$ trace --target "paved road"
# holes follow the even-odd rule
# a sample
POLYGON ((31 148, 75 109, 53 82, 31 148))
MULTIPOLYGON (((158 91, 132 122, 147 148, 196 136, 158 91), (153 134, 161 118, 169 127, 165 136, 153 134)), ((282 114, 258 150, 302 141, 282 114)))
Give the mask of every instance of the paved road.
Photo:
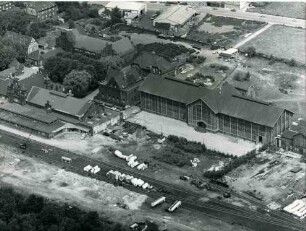
POLYGON ((233 12, 228 9, 217 8, 214 10, 213 8, 209 7, 196 7, 198 8, 194 8, 200 13, 209 13, 218 16, 229 17, 248 20, 253 20, 258 21, 275 24, 279 24, 288 26, 293 27, 299 27, 306 28, 306 20, 290 18, 286 17, 276 16, 264 14, 250 12, 246 12, 240 11, 233 12))

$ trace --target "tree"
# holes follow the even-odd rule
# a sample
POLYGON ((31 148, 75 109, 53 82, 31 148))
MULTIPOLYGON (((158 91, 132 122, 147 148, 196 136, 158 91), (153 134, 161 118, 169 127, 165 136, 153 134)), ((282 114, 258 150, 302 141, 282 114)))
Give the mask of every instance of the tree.
POLYGON ((109 67, 114 68, 119 68, 123 66, 124 62, 124 61, 120 56, 116 55, 117 56, 111 56, 101 57, 100 60, 104 66, 108 69, 109 67))
POLYGON ((0 41, 0 71, 1 71, 7 68, 8 66, 13 60, 17 55, 17 53, 13 47, 11 46, 9 46, 3 42, 0 41))
POLYGON ((63 83, 65 87, 67 90, 71 90, 75 97, 84 97, 88 92, 90 84, 92 80, 92 77, 88 72, 84 71, 79 71, 73 70, 66 76, 65 77, 63 83))
POLYGON ((66 51, 72 51, 73 47, 74 47, 75 39, 73 34, 69 32, 62 32, 58 38, 56 38, 56 45, 66 51))
POLYGON ((254 57, 256 53, 256 49, 253 47, 248 47, 246 51, 246 53, 247 53, 249 57, 254 57))
POLYGON ((69 29, 71 29, 75 27, 74 21, 70 19, 68 21, 69 29))
POLYGON ((121 23, 122 21, 122 15, 118 7, 115 7, 110 13, 110 18, 111 16, 110 23, 111 25, 118 24, 116 23, 121 23))

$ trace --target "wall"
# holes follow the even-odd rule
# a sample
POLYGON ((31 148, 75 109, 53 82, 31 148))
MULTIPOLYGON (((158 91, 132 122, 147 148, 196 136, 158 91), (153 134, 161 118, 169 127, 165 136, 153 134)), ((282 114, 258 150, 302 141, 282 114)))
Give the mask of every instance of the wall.
POLYGON ((157 96, 152 95, 142 92, 141 93, 141 108, 146 111, 165 116, 183 121, 187 122, 187 107, 185 104, 157 96))

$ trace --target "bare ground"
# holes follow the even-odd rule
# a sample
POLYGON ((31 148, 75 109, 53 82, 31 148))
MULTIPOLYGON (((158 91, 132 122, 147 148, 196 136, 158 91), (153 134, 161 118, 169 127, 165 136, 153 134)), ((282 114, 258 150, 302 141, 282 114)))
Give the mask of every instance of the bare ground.
POLYGON ((163 208, 153 210, 149 208, 147 196, 132 192, 120 187, 114 187, 113 185, 75 174, 37 160, 21 155, 19 150, 0 145, 1 152, 0 155, 0 187, 7 184, 27 193, 35 193, 55 201, 68 204, 79 207, 88 211, 93 210, 99 213, 125 225, 129 225, 133 222, 148 219, 153 220, 163 228, 174 231, 196 231, 200 230, 219 231, 224 231, 245 230, 241 228, 233 226, 213 218, 193 212, 187 211, 182 208, 175 213, 170 215, 165 213, 163 208), (127 204, 129 208, 126 210, 115 206, 116 203, 127 204))

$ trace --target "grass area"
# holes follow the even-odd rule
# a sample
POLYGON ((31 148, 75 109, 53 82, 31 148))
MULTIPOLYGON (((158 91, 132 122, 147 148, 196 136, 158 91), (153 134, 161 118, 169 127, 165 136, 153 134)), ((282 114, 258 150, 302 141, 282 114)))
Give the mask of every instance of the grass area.
POLYGON ((306 4, 302 2, 271 2, 261 6, 260 6, 253 8, 248 9, 249 12, 255 12, 265 14, 280 16, 287 17, 302 19, 306 19, 306 15, 305 10, 306 4))
POLYGON ((268 56, 272 55, 275 57, 288 60, 294 59, 298 62, 305 64, 305 59, 306 55, 305 48, 305 30, 303 29, 289 27, 278 25, 274 25, 241 47, 241 50, 244 50, 250 47, 255 47, 256 52, 268 56))
POLYGON ((265 23, 261 22, 245 20, 216 16, 208 14, 203 19, 199 24, 198 27, 194 28, 188 33, 187 37, 201 41, 208 44, 211 44, 215 42, 220 46, 224 47, 228 47, 232 45, 241 37, 246 34, 251 33, 257 30, 265 25, 265 23))

